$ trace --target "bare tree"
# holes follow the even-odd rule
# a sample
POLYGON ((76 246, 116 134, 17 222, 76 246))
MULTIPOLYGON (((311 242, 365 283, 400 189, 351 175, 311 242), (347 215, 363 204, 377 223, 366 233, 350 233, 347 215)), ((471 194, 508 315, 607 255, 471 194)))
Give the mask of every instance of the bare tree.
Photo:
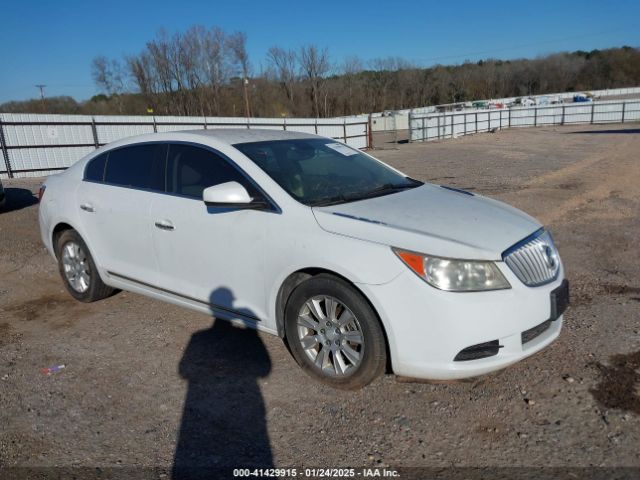
POLYGON ((345 113, 348 114, 352 114, 355 112, 354 107, 354 95, 357 83, 358 76, 364 69, 364 65, 360 58, 356 56, 350 56, 344 59, 342 67, 342 74, 343 74, 346 86, 345 113))
POLYGON ((110 95, 122 93, 125 89, 125 81, 126 75, 122 65, 119 60, 113 59, 109 60, 104 56, 96 56, 92 62, 92 76, 96 85, 110 95))
POLYGON ((249 57, 246 48, 246 41, 247 37, 244 32, 236 32, 228 37, 226 43, 233 56, 234 61, 239 68, 242 76, 243 89, 245 104, 245 114, 247 117, 251 117, 250 101, 249 94, 249 78, 250 68, 249 57))
POLYGON ((96 56, 92 62, 92 76, 96 85, 108 95, 114 99, 119 113, 122 113, 123 105, 119 97, 126 89, 126 73, 121 62, 115 59, 110 60, 103 56, 96 56))
POLYGON ((212 27, 206 34, 203 40, 203 66, 205 71, 212 96, 213 106, 213 111, 215 115, 220 115, 221 110, 220 103, 221 91, 222 87, 229 79, 230 74, 229 69, 230 65, 226 57, 226 37, 224 31, 217 27, 212 27))
POLYGON ((328 53, 326 48, 321 50, 316 45, 309 45, 301 48, 299 58, 302 70, 310 86, 310 95, 312 102, 313 110, 313 114, 316 118, 320 116, 320 107, 321 89, 325 80, 325 75, 329 72, 330 68, 328 53))
POLYGON ((274 46, 269 49, 267 55, 268 61, 272 64, 276 71, 278 80, 281 84, 291 105, 294 103, 294 88, 297 78, 298 65, 297 62, 297 56, 293 50, 287 50, 274 46))
MULTIPOLYGON (((311 44, 294 51, 274 46, 267 53, 266 67, 252 73, 246 46, 247 38, 244 33, 227 34, 218 27, 207 28, 195 26, 171 36, 161 30, 139 54, 126 57, 124 63, 101 56, 92 60, 91 71, 95 84, 109 96, 97 96, 89 102, 72 107, 69 102, 60 102, 61 107, 96 113, 137 113, 150 106, 164 114, 235 115, 244 108, 245 115, 269 116, 290 114, 315 117, 415 107, 480 99, 631 86, 640 83, 640 49, 630 47, 556 54, 540 58, 504 61, 491 59, 451 66, 438 65, 422 69, 398 57, 376 59, 368 63, 366 69, 359 57, 347 57, 334 76, 327 51, 311 44)), ((15 111, 21 104, 13 104, 9 106, 15 111)))
POLYGON ((158 93, 158 89, 155 79, 155 73, 153 69, 150 55, 146 52, 144 52, 139 55, 126 57, 126 62, 139 92, 146 96, 158 93))
POLYGON ((171 51, 170 40, 166 32, 161 30, 155 39, 147 43, 146 48, 148 55, 160 93, 165 100, 165 113, 174 113, 178 111, 177 104, 177 99, 175 93, 177 90, 176 80, 172 71, 171 58, 171 51))

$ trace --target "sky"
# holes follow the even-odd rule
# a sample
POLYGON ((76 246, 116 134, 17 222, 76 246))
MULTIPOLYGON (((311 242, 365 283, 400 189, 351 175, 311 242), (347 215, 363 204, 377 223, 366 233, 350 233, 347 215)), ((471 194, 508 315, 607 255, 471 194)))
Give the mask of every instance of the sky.
POLYGON ((367 61, 378 57, 400 56, 419 65, 454 64, 491 57, 504 59, 529 58, 559 51, 588 50, 626 45, 640 47, 640 0, 530 1, 456 1, 351 0, 291 1, 287 0, 253 1, 236 0, 216 1, 113 0, 93 1, 62 0, 57 2, 33 0, 0 0, 2 20, 0 28, 0 102, 33 98, 39 95, 36 84, 46 84, 46 96, 69 95, 84 101, 99 92, 91 77, 91 61, 96 55, 118 58, 141 51, 162 27, 169 32, 182 31, 193 25, 218 26, 227 31, 245 31, 248 37, 248 49, 254 70, 259 71, 269 47, 276 45, 296 49, 302 45, 313 44, 327 48, 333 62, 339 63, 347 56, 356 55, 367 61))

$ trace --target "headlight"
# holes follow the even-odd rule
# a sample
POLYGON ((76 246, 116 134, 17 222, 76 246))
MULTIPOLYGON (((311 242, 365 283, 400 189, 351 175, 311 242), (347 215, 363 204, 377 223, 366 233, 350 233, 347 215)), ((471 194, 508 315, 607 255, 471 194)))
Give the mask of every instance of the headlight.
POLYGON ((486 261, 463 260, 435 257, 397 249, 393 249, 397 256, 413 271, 430 285, 436 288, 447 291, 466 292, 507 289, 512 288, 494 262, 486 261))

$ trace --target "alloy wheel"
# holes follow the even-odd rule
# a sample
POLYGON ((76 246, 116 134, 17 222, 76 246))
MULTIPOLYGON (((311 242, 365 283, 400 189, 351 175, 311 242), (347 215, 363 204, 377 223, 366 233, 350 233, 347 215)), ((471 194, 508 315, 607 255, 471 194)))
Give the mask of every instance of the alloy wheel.
POLYGON ((82 247, 77 242, 66 242, 62 250, 62 263, 65 276, 69 284, 76 292, 81 293, 87 291, 90 285, 90 270, 87 256, 82 247))
POLYGON ((303 305, 298 314, 297 323, 298 339, 305 353, 317 369, 327 376, 345 376, 355 371, 362 361, 365 346, 363 333, 360 324, 355 316, 348 307, 334 297, 325 295, 311 297, 303 305))

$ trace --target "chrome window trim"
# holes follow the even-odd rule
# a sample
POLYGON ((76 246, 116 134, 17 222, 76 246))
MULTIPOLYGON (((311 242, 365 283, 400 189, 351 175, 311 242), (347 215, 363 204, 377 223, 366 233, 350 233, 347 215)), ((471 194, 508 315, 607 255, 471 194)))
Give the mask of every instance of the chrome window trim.
POLYGON ((105 185, 112 187, 125 188, 144 192, 177 197, 202 202, 202 198, 170 192, 167 191, 167 165, 169 152, 171 144, 175 144, 187 145, 206 150, 218 156, 225 161, 252 185, 264 198, 269 206, 269 208, 258 211, 281 214, 282 210, 279 206, 263 188, 235 162, 223 153, 210 146, 190 141, 180 141, 164 140, 162 141, 150 141, 134 143, 120 146, 110 149, 95 156, 88 160, 84 168, 82 181, 84 182, 105 185), (108 164, 108 157, 111 152, 124 148, 135 146, 149 145, 150 144, 162 144, 167 146, 167 150, 165 160, 165 187, 164 191, 124 185, 116 184, 104 181, 108 164), (102 181, 90 180, 86 179, 86 170, 89 164, 103 154, 107 155, 102 181))

